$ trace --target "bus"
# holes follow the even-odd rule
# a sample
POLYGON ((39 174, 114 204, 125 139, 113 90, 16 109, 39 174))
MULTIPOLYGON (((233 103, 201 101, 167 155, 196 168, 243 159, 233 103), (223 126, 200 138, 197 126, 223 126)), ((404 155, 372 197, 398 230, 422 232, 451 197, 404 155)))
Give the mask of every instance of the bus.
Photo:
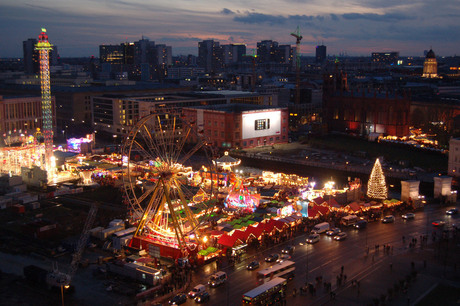
POLYGON ((257 274, 258 279, 263 283, 264 282, 275 277, 281 277, 287 280, 291 280, 294 276, 295 267, 295 263, 293 261, 285 260, 259 271, 257 274))
POLYGON ((244 294, 243 293, 242 304, 245 305, 281 305, 282 300, 285 295, 284 291, 285 291, 287 283, 287 279, 276 277, 271 280, 263 284, 244 294))

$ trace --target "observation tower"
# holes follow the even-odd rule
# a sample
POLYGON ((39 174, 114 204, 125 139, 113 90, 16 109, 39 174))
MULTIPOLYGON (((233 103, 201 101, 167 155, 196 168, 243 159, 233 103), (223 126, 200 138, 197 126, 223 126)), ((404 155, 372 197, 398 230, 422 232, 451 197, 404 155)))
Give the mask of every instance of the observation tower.
POLYGON ((42 162, 42 168, 48 172, 49 174, 54 172, 53 147, 53 137, 52 114, 52 106, 50 88, 49 54, 49 53, 53 46, 49 43, 47 34, 46 33, 46 29, 42 28, 42 32, 39 36, 38 42, 35 46, 35 50, 39 51, 40 74, 42 103, 42 130, 44 138, 45 152, 42 162))

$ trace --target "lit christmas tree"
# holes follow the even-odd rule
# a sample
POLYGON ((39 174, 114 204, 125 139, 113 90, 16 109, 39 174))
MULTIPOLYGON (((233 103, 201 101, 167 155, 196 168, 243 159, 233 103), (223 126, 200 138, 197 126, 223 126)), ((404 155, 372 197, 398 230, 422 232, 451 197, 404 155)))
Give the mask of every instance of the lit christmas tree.
POLYGON ((375 199, 379 199, 383 200, 387 198, 387 188, 384 175, 383 172, 379 159, 376 159, 376 161, 373 168, 369 179, 368 184, 367 196, 370 198, 375 199))

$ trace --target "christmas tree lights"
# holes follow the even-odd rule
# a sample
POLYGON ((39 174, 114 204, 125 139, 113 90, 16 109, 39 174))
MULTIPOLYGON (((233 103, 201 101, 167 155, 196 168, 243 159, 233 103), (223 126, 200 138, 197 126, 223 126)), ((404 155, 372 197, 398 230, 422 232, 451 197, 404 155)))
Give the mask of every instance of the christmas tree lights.
POLYGON ((376 161, 374 165, 369 179, 368 184, 367 196, 370 198, 383 200, 387 198, 387 188, 385 180, 385 178, 379 159, 376 159, 376 161))

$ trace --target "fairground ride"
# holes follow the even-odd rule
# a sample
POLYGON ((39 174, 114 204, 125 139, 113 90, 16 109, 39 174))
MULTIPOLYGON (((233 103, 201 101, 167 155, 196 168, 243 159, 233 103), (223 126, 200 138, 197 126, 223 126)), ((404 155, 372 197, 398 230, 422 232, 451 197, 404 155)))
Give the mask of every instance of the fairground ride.
MULTIPOLYGON (((207 168, 212 178, 201 181, 200 187, 212 197, 216 190, 215 181, 213 174, 217 175, 212 162, 212 148, 208 143, 203 135, 196 132, 196 127, 185 122, 178 116, 170 113, 152 114, 141 119, 130 132, 124 144, 123 151, 123 156, 126 172, 123 177, 126 196, 131 221, 138 226, 131 242, 132 247, 139 248, 152 249, 152 245, 158 250, 161 256, 180 257, 189 255, 196 250, 201 241, 200 228, 206 218, 199 222, 192 211, 195 204, 193 198, 196 192, 188 183, 192 169, 207 168)), ((215 207, 208 205, 203 215, 206 216, 215 207)))

